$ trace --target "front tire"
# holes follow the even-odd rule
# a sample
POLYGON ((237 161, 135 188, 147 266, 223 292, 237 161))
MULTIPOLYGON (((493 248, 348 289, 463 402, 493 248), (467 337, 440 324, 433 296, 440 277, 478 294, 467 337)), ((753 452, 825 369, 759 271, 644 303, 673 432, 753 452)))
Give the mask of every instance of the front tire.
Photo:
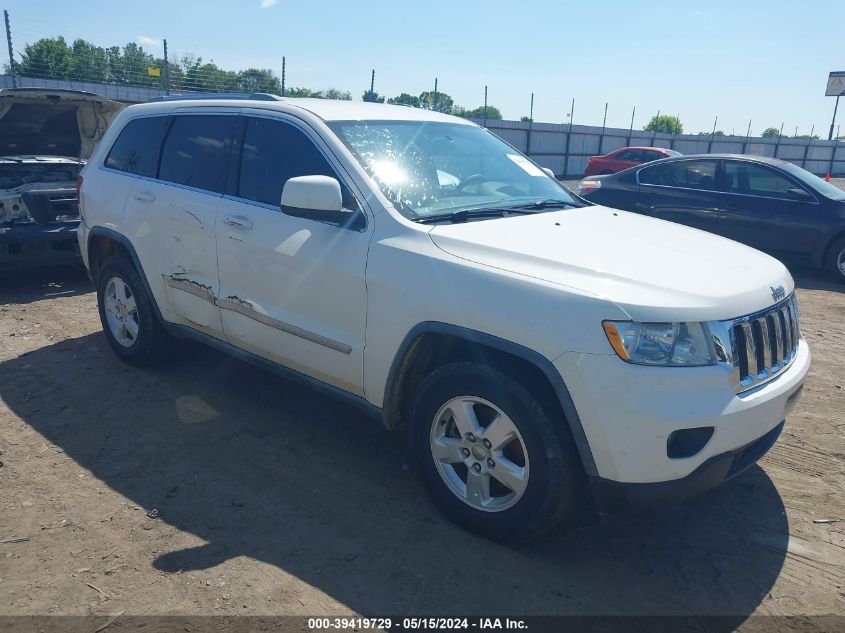
POLYGON ((431 373, 423 382, 412 415, 412 437, 416 459, 426 488, 437 506, 446 516, 466 529, 499 541, 515 541, 535 537, 551 528, 575 510, 582 480, 580 462, 569 431, 554 424, 541 402, 523 385, 497 369, 480 363, 460 362, 444 366, 431 373))
POLYGON ((141 366, 149 365, 159 358, 167 336, 154 311, 153 306, 137 271, 134 266, 126 257, 116 255, 111 257, 104 263, 97 280, 97 290, 98 306, 101 323, 107 339, 114 352, 123 360, 132 365, 141 366))
POLYGON ((828 266, 829 272, 835 276, 840 282, 845 283, 845 237, 841 237, 832 244, 828 260, 828 266))

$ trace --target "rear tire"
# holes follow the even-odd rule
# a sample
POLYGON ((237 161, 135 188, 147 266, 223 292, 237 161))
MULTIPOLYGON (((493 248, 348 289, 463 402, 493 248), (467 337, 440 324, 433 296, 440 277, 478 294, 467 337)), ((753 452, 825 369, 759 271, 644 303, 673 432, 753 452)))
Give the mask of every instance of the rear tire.
POLYGON ((834 242, 831 247, 828 259, 828 271, 835 276, 840 282, 845 283, 845 235, 834 242))
POLYGON ((568 430, 557 431, 547 411, 533 394, 521 384, 497 369, 480 363, 458 362, 441 367, 430 374, 423 382, 411 416, 411 432, 416 461, 428 492, 442 513, 466 529, 498 541, 519 541, 536 536, 550 529, 576 509, 582 480, 580 460, 568 430))
POLYGON ((113 255, 105 261, 97 279, 97 289, 98 307, 101 323, 107 339, 114 352, 123 360, 132 365, 141 366, 149 365, 159 359, 168 337, 155 312, 151 300, 135 267, 129 259, 121 255, 113 255))

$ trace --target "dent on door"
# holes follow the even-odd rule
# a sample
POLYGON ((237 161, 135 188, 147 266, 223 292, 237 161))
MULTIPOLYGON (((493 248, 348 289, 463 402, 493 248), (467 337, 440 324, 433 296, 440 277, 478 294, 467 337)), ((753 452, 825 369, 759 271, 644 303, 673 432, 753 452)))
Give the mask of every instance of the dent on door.
POLYGON ((218 197, 188 191, 175 192, 173 198, 164 208, 166 223, 170 226, 167 249, 170 255, 167 268, 163 269, 163 276, 173 310, 192 325, 211 333, 221 332, 219 313, 216 304, 218 286, 217 275, 217 253, 214 226, 218 197))

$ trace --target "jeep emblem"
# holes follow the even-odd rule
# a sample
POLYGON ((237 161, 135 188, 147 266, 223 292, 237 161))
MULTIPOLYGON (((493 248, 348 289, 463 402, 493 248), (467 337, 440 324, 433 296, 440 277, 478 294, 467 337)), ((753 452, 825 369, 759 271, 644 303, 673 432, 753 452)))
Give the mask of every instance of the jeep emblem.
POLYGON ((775 287, 771 287, 772 297, 774 301, 778 301, 782 299, 786 296, 783 286, 779 286, 775 287))

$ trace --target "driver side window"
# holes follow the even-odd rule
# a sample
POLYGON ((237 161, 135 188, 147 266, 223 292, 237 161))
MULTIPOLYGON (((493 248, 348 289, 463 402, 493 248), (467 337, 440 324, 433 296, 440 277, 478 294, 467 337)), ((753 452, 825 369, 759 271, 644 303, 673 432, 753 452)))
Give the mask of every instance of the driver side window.
POLYGON ((280 204, 281 196, 284 185, 290 178, 308 175, 321 175, 333 177, 340 181, 344 208, 356 211, 361 210, 358 202, 316 146, 301 130, 285 122, 257 117, 247 117, 244 135, 237 188, 237 197, 276 206, 280 204))

